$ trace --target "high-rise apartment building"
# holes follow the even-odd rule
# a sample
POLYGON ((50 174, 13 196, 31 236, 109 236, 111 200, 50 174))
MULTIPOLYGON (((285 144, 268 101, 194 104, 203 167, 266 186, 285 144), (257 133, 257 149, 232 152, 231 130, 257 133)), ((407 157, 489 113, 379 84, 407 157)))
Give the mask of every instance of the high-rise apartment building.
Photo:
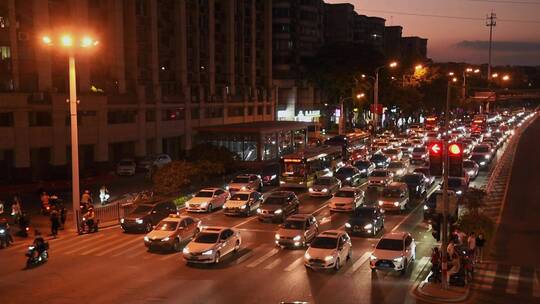
POLYGON ((80 160, 82 172, 102 166, 106 167, 125 157, 137 157, 163 152, 175 157, 193 146, 197 127, 256 121, 274 120, 275 110, 272 62, 272 1, 237 0, 0 0, 0 169, 6 179, 29 179, 46 178, 57 172, 66 173, 69 162, 69 136, 67 56, 58 49, 46 47, 39 42, 43 34, 52 34, 59 30, 88 31, 100 39, 99 47, 90 54, 77 54, 77 79, 78 83, 80 160))

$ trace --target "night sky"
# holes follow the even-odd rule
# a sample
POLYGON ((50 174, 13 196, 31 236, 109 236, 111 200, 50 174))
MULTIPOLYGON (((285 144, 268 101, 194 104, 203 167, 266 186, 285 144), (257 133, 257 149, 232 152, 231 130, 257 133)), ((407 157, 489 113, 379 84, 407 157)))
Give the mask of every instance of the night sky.
POLYGON ((461 61, 475 63, 487 63, 487 51, 489 36, 489 29, 485 24, 485 16, 492 11, 497 14, 498 19, 494 32, 494 44, 493 65, 540 65, 540 0, 357 0, 343 1, 327 0, 328 3, 352 3, 359 14, 382 17, 386 19, 386 25, 400 25, 404 27, 403 36, 419 36, 428 38, 428 56, 436 61, 461 61))

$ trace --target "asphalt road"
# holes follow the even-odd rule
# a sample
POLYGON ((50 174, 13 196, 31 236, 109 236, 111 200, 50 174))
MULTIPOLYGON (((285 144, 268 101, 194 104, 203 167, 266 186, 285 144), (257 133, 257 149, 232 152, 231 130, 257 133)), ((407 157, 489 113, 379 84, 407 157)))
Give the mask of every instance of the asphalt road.
MULTIPOLYGON (((223 258, 219 265, 192 266, 185 263, 180 253, 162 253, 148 252, 143 243, 143 234, 124 234, 119 227, 101 230, 98 234, 78 236, 64 233, 58 239, 50 240, 50 261, 44 265, 30 270, 24 270, 25 260, 24 255, 28 241, 17 243, 12 247, 0 251, 0 303, 114 303, 118 302, 133 303, 278 303, 282 301, 305 301, 311 303, 415 303, 416 299, 411 296, 410 291, 415 281, 422 278, 429 267, 429 253, 435 242, 423 221, 422 200, 413 203, 406 214, 386 213, 385 231, 410 231, 417 243, 417 259, 405 275, 389 272, 372 273, 369 267, 369 256, 373 246, 381 235, 374 238, 352 237, 353 257, 339 272, 307 271, 303 265, 304 250, 275 249, 273 242, 277 224, 261 223, 254 217, 248 218, 226 217, 221 210, 208 214, 194 214, 206 225, 231 226, 241 231, 244 244, 238 254, 223 258)), ((320 222, 320 231, 331 229, 343 229, 348 214, 330 213, 323 198, 311 198, 305 193, 299 193, 301 202, 300 213, 314 213, 320 222)), ((485 170, 474 183, 478 185, 486 181, 485 170)))

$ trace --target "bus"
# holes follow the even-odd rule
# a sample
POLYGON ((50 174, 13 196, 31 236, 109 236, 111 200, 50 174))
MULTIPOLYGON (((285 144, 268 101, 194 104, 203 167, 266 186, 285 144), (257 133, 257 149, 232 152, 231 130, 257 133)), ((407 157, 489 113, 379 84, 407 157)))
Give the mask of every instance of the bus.
POLYGON ((471 125, 471 132, 476 133, 485 131, 487 128, 487 116, 485 115, 479 114, 474 117, 472 122, 471 125))
POLYGON ((365 132, 356 132, 343 135, 338 135, 328 139, 324 143, 325 145, 336 146, 341 147, 344 159, 349 159, 353 158, 352 156, 360 154, 368 149, 369 145, 369 133, 365 132))
POLYGON ((427 116, 425 120, 425 129, 429 131, 438 131, 438 120, 436 116, 427 116))
POLYGON ((343 164, 341 147, 324 145, 316 147, 309 147, 291 154, 282 156, 281 161, 281 172, 280 187, 303 188, 307 188, 311 186, 316 178, 323 176, 332 176, 335 170, 343 164))

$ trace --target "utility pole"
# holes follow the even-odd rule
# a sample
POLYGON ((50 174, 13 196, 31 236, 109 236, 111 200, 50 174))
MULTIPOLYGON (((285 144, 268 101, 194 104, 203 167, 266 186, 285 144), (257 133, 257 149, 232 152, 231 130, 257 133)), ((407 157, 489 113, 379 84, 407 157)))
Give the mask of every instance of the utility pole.
POLYGON ((449 113, 451 94, 451 90, 452 80, 449 79, 447 89, 444 134, 442 154, 443 160, 443 221, 441 229, 442 236, 441 253, 442 251, 441 279, 443 290, 448 288, 447 276, 448 260, 447 245, 448 247, 448 211, 449 207, 448 196, 448 178, 449 174, 448 143, 449 135, 448 137, 449 123, 449 113))
MULTIPOLYGON (((497 18, 495 13, 491 12, 491 14, 486 16, 486 24, 489 28, 489 39, 488 60, 488 68, 487 75, 488 87, 488 91, 491 87, 491 75, 492 75, 491 71, 492 51, 493 29, 496 25, 496 20, 497 18)), ((486 112, 489 112, 489 102, 490 104, 489 98, 486 105, 486 112)))

